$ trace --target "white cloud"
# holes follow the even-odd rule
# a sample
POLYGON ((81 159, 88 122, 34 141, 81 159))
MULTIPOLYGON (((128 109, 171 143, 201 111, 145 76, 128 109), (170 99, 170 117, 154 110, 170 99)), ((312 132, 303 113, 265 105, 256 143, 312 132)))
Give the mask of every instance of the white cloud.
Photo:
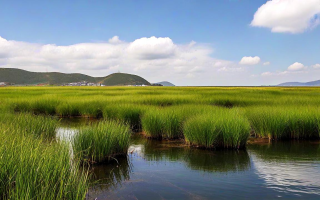
MULTIPOLYGON (((213 51, 212 47, 207 45, 197 43, 193 41, 187 44, 176 44, 169 38, 160 38, 154 37, 138 39, 132 42, 121 41, 118 36, 111 38, 108 42, 90 43, 81 43, 72 45, 62 46, 51 44, 41 44, 12 41, 0 37, 0 67, 7 68, 20 68, 25 70, 42 72, 47 71, 55 71, 67 73, 81 73, 93 76, 105 76, 118 71, 126 73, 133 73, 144 77, 151 82, 155 82, 163 80, 171 80, 177 84, 200 85, 217 85, 221 84, 225 85, 229 83, 228 78, 224 78, 219 73, 218 69, 223 68, 227 70, 230 68, 237 68, 236 63, 230 61, 217 59, 211 56, 213 51), (186 77, 191 78, 186 81, 186 77)), ((229 69, 230 73, 237 70, 229 69)), ((224 73, 227 77, 229 73, 224 73)))
POLYGON ((139 75, 151 82, 156 82, 167 80, 172 82, 177 85, 257 85, 275 83, 293 80, 306 80, 304 81, 316 80, 319 76, 319 71, 310 66, 304 70, 292 71, 282 71, 270 72, 270 75, 262 79, 260 74, 256 76, 251 76, 250 67, 226 60, 223 60, 212 57, 214 50, 212 47, 206 44, 197 43, 192 41, 186 44, 179 44, 175 43, 169 38, 142 38, 131 42, 119 41, 115 40, 106 42, 92 43, 82 43, 71 45, 61 46, 53 44, 43 44, 31 43, 8 40, 0 37, 0 67, 5 68, 18 68, 30 71, 43 72, 48 71, 50 72, 55 71, 67 73, 81 73, 98 77, 105 76, 115 72, 131 73, 139 75))
POLYGON ((290 71, 297 71, 302 70, 306 67, 301 63, 295 62, 295 63, 289 66, 288 69, 290 71))
POLYGON ((290 70, 286 70, 284 71, 269 72, 265 72, 261 73, 261 76, 268 77, 283 76, 281 77, 286 76, 290 77, 301 76, 303 74, 308 74, 312 73, 312 71, 302 70, 298 70, 294 71, 290 70))
POLYGON ((130 54, 137 57, 138 58, 148 60, 166 58, 174 56, 176 52, 177 48, 177 47, 170 38, 166 37, 167 38, 161 38, 152 37, 148 38, 144 37, 136 40, 129 45, 128 49, 127 49, 130 54))
MULTIPOLYGON (((291 65, 287 68, 288 69, 283 71, 269 72, 264 72, 260 75, 263 76, 275 76, 290 75, 294 75, 305 74, 312 73, 311 69, 309 69, 301 63, 295 62, 295 63, 291 65)), ((320 68, 320 65, 319 66, 320 68)))
POLYGON ((221 67, 223 68, 219 68, 218 71, 221 72, 238 72, 246 70, 245 69, 241 67, 221 67))
POLYGON ((259 64, 261 59, 257 56, 253 57, 243 57, 239 63, 239 64, 244 65, 254 65, 259 64))
POLYGON ((263 65, 266 66, 272 64, 269 62, 264 62, 263 65))
POLYGON ((313 68, 318 69, 320 68, 320 64, 316 64, 312 66, 313 68))
POLYGON ((265 72, 260 75, 262 76, 269 76, 273 75, 273 73, 269 72, 265 72))
POLYGON ((120 40, 119 37, 120 36, 115 36, 113 37, 108 40, 110 42, 108 43, 115 44, 119 43, 124 42, 120 40))
POLYGON ((320 24, 320 19, 319 21, 320 13, 320 0, 270 0, 264 4, 257 10, 251 23, 252 26, 270 28, 272 32, 280 32, 299 33, 303 32, 308 29, 313 28, 320 24))

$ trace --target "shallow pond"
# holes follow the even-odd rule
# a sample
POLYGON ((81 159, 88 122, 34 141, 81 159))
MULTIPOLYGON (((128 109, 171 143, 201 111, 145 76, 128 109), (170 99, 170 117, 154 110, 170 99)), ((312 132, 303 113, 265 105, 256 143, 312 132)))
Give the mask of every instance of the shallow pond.
MULTIPOLYGON (((162 141, 148 140, 136 133, 132 139, 127 158, 119 158, 108 164, 94 166, 93 170, 95 179, 101 181, 89 190, 88 199, 144 199, 148 200, 167 199, 283 199, 320 199, 320 143, 304 141, 278 142, 270 144, 249 144, 246 150, 236 151, 227 150, 219 151, 213 151, 190 148, 177 141, 162 141)), ((64 128, 59 130, 61 134, 74 134, 73 127, 81 121, 77 122, 64 122, 64 128)))

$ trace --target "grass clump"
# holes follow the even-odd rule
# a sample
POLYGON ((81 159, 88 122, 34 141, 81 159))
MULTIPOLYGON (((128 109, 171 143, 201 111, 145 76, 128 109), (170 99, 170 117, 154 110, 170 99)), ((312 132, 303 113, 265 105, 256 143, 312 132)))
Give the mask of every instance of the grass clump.
POLYGON ((141 119, 146 110, 152 108, 151 106, 147 107, 147 106, 140 105, 126 104, 121 104, 117 105, 110 105, 105 107, 103 111, 103 116, 105 119, 112 120, 122 121, 130 126, 131 129, 137 131, 141 130, 141 119))
POLYGON ((174 106, 165 108, 157 109, 152 109, 146 112, 142 119, 143 130, 146 136, 152 138, 159 138, 157 139, 163 138, 172 139, 183 138, 183 125, 186 120, 193 116, 200 114, 223 109, 221 108, 212 106, 204 105, 180 105, 178 106, 174 106))
POLYGON ((187 143, 200 147, 207 148, 241 148, 245 147, 246 142, 249 136, 250 130, 250 125, 248 120, 240 113, 238 109, 232 109, 228 110, 226 109, 222 112, 216 112, 203 114, 192 118, 187 121, 184 125, 183 132, 187 143))
POLYGON ((74 154, 76 159, 82 162, 86 162, 97 163, 107 161, 113 157, 120 155, 126 155, 129 145, 130 135, 130 131, 129 127, 120 123, 113 121, 105 121, 93 124, 89 127, 84 127, 80 128, 79 133, 75 135, 72 141, 72 146, 74 154))
POLYGON ((0 180, 0 199, 84 199, 88 189, 88 178, 87 173, 78 171, 79 163, 71 162, 69 149, 69 145, 62 143, 50 142, 35 138, 31 136, 23 129, 8 125, 0 124, 0 180))
POLYGON ((180 138, 183 136, 182 131, 182 125, 184 117, 180 113, 175 111, 176 110, 168 109, 153 109, 151 110, 150 110, 143 116, 142 121, 142 125, 144 133, 147 137, 160 139, 163 138, 171 139, 180 138))
POLYGON ((263 137, 267 137, 271 139, 307 139, 318 138, 320 137, 319 132, 320 115, 318 109, 315 107, 284 106, 280 107, 270 106, 264 106, 262 107, 258 107, 246 109, 246 113, 255 132, 258 136, 263 137))
POLYGON ((162 120, 162 116, 161 112, 157 109, 150 111, 145 114, 142 119, 142 125, 144 134, 148 137, 153 138, 162 138, 163 132, 163 127, 164 125, 162 120))

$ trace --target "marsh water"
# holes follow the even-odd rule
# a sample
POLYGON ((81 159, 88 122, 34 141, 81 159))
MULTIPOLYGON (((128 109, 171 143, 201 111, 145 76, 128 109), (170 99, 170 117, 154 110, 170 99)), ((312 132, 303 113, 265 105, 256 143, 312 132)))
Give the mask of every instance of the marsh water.
MULTIPOLYGON (((119 158, 107 164, 93 166, 93 184, 88 194, 87 199, 144 199, 148 200, 167 199, 320 199, 320 141, 295 141, 249 144, 245 150, 222 150, 216 151, 191 148, 184 145, 182 141, 164 141, 148 140, 138 134, 134 134, 130 146, 127 157, 119 158)), ((76 125, 89 122, 82 119, 62 120, 63 127, 58 130, 59 136, 67 138, 76 132, 76 125)))

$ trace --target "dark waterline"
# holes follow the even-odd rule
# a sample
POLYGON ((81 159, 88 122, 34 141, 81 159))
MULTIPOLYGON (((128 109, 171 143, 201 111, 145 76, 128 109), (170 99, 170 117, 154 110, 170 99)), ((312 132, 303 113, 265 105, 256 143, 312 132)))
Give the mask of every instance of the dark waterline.
MULTIPOLYGON (((88 199, 144 199, 148 200, 167 199, 320 199, 320 142, 299 141, 283 142, 278 142, 270 144, 254 144, 248 145, 246 150, 238 151, 213 151, 190 148, 180 142, 170 141, 160 141, 148 140, 135 133, 132 139, 128 158, 119 158, 112 163, 95 166, 93 170, 95 179, 101 181, 91 188, 88 195, 88 199)), ((75 122, 69 121, 63 123, 65 127, 60 132, 69 131, 80 123, 89 123, 77 118, 75 122)))

